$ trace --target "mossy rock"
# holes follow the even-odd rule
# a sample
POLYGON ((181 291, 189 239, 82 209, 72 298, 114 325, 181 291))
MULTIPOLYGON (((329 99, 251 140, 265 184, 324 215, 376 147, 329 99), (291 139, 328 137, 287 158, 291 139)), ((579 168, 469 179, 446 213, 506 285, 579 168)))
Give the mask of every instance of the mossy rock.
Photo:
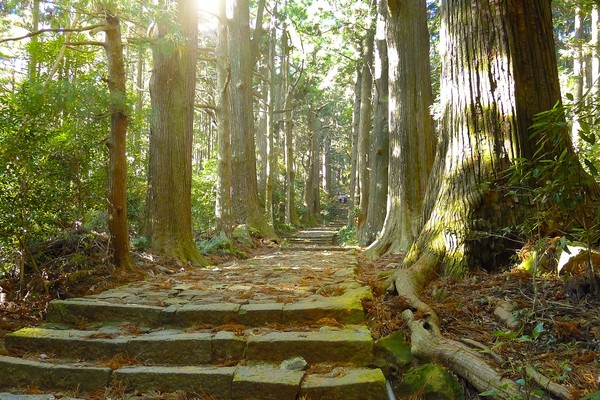
POLYGON ((243 245, 251 247, 253 243, 249 228, 246 224, 244 224, 236 226, 232 233, 232 238, 243 245))
POLYGON ((410 345, 406 343, 404 335, 402 332, 398 331, 380 339, 375 344, 375 355, 386 360, 389 363, 401 368, 409 366, 413 359, 411 353, 410 345))
POLYGON ((427 364, 417 367, 411 368, 406 374, 397 387, 397 393, 400 398, 413 398, 417 396, 421 399, 428 400, 464 400, 463 390, 461 386, 454 376, 453 376, 443 368, 436 364, 427 364))

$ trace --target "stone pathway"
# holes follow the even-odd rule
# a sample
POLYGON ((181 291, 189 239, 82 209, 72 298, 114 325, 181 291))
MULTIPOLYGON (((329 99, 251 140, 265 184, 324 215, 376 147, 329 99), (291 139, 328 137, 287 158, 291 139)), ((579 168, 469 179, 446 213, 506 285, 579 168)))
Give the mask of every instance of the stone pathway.
MULTIPOLYGON (((373 340, 364 322, 362 299, 372 296, 369 288, 360 285, 354 278, 356 259, 352 251, 333 246, 336 226, 298 232, 280 252, 205 269, 196 269, 132 284, 84 298, 54 301, 49 304, 45 325, 23 329, 5 336, 5 345, 10 356, 0 356, 0 391, 17 393, 16 388, 33 388, 49 391, 70 391, 84 398, 86 393, 102 393, 109 386, 121 385, 131 392, 164 392, 185 391, 201 399, 312 399, 377 400, 386 398, 385 379, 380 369, 372 368, 373 340)), ((0 393, 0 399, 19 398, 0 393)))

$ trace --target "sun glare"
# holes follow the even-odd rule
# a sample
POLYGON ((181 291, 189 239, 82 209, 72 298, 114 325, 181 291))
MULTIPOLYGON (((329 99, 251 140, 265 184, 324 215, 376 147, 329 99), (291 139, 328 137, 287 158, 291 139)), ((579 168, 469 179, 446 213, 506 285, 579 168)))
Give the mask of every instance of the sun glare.
POLYGON ((218 15, 220 2, 225 0, 196 0, 198 5, 198 7, 201 12, 205 12, 214 15, 218 15))

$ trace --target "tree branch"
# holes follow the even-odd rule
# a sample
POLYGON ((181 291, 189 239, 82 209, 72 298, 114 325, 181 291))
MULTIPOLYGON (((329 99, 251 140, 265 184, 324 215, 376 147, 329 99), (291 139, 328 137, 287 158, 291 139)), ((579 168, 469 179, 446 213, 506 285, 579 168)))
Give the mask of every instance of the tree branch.
POLYGON ((69 28, 43 29, 33 32, 31 32, 25 35, 18 37, 0 39, 0 44, 11 41, 17 41, 36 36, 41 34, 48 33, 59 33, 78 32, 82 32, 94 30, 103 30, 109 28, 102 24, 99 24, 81 28, 69 28))

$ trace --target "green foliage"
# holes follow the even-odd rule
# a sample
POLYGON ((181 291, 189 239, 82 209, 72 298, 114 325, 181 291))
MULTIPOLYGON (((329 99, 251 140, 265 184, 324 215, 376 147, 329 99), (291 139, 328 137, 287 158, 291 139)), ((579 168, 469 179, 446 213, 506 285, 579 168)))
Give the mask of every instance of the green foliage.
POLYGON ((343 226, 339 231, 336 240, 337 244, 344 246, 344 245, 349 246, 357 246, 358 244, 356 237, 356 230, 355 226, 343 226))
POLYGON ((215 188, 217 176, 217 159, 207 161, 201 170, 194 173, 192 179, 192 222, 194 231, 206 231, 213 227, 215 222, 215 217, 214 213, 216 197, 215 196, 215 188))
POLYGON ((527 237, 540 237, 548 233, 554 232, 568 226, 573 216, 573 212, 581 207, 586 201, 586 188, 591 184, 591 177, 581 169, 578 158, 572 153, 568 151, 568 139, 566 135, 565 108, 559 102, 551 109, 538 115, 533 125, 531 138, 536 144, 535 152, 531 158, 521 158, 515 159, 513 165, 506 171, 508 195, 518 202, 526 202, 535 206, 536 211, 527 217, 516 227, 518 233, 527 237))

